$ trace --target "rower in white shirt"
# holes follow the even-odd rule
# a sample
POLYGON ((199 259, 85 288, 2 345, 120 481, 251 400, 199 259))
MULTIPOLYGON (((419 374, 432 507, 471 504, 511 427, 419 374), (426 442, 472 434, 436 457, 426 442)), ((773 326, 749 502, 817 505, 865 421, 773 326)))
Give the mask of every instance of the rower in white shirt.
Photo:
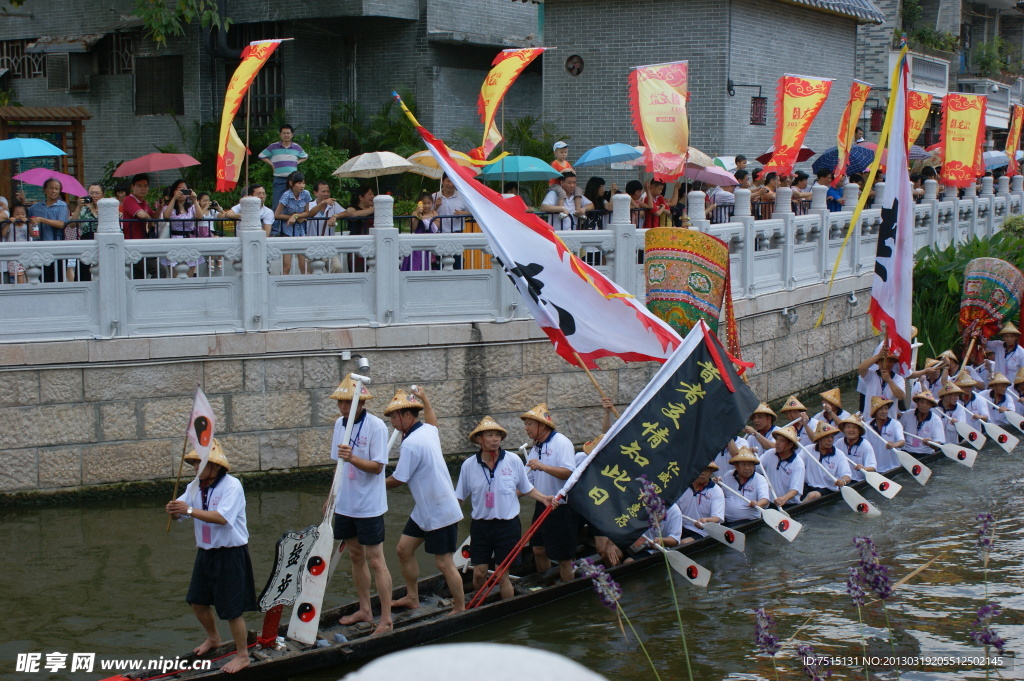
POLYGON ((1018 371, 1013 380, 1013 387, 1007 391, 1015 401, 1015 408, 1018 414, 1024 415, 1024 368, 1018 371))
POLYGON ((839 388, 834 388, 827 391, 820 393, 822 400, 822 411, 816 414, 812 418, 813 421, 823 421, 838 426, 838 422, 850 415, 843 407, 839 388))
POLYGON ((890 410, 893 405, 892 401, 876 395, 872 400, 869 413, 872 418, 871 426, 878 434, 869 432, 867 437, 873 448, 878 471, 884 473, 900 467, 899 460, 894 449, 901 449, 905 445, 905 441, 902 424, 898 421, 890 417, 890 410))
POLYGON ((721 484, 738 492, 746 501, 732 494, 725 495, 725 522, 729 523, 760 518, 760 514, 755 507, 766 508, 769 504, 769 490, 766 478, 755 470, 761 460, 746 446, 740 448, 730 460, 733 470, 721 477, 721 484))
POLYGON ((993 423, 1002 426, 1008 426, 1008 421, 1004 415, 1004 411, 1015 411, 1015 401, 1008 391, 1010 383, 1009 379, 1001 373, 997 372, 988 381, 988 389, 981 391, 979 395, 988 408, 993 423))
POLYGON ((1000 331, 998 335, 1001 340, 988 341, 985 347, 995 352, 994 358, 995 370, 1005 376, 1014 375, 1024 366, 1024 349, 1018 343, 1021 334, 1017 327, 1011 322, 1007 322, 1000 331))
POLYGON ((740 448, 749 446, 747 439, 737 436, 734 439, 729 441, 716 456, 714 463, 718 466, 719 470, 718 476, 723 478, 733 471, 733 467, 730 462, 740 448))
POLYGON ((776 429, 775 423, 778 417, 776 413, 765 403, 761 402, 753 412, 750 418, 752 425, 745 427, 744 432, 748 434, 747 443, 752 451, 759 455, 774 446, 771 435, 776 429))
POLYGON ((960 442, 960 438, 955 428, 955 423, 959 421, 967 421, 969 417, 964 407, 960 401, 963 391, 955 384, 947 381, 939 392, 940 408, 946 416, 944 425, 946 442, 956 444, 960 442))
POLYGON ((906 385, 905 380, 897 371, 897 357, 888 350, 884 348, 876 354, 864 360, 858 368, 859 377, 857 389, 864 397, 864 405, 870 405, 872 396, 880 395, 896 402, 902 400, 905 396, 906 385))
POLYGON ((813 437, 814 449, 804 452, 804 456, 812 456, 822 464, 832 476, 828 477, 820 467, 812 463, 807 469, 806 484, 805 488, 807 491, 802 501, 807 502, 818 498, 828 493, 838 491, 839 487, 849 484, 852 479, 849 463, 845 455, 834 446, 835 437, 839 432, 838 428, 830 424, 820 423, 813 437))
POLYGON ((922 390, 913 396, 915 410, 905 412, 901 415, 900 420, 907 443, 903 449, 912 454, 929 454, 933 452, 929 444, 941 445, 946 442, 943 421, 930 410, 939 405, 939 401, 927 390, 922 390))
POLYGON ((859 416, 851 415, 839 423, 844 436, 835 441, 835 447, 847 457, 850 466, 852 479, 857 481, 865 479, 864 471, 877 471, 874 447, 865 438, 867 430, 859 416))
POLYGON ((780 507, 798 504, 804 492, 806 473, 806 466, 798 451, 799 439, 793 427, 784 427, 774 430, 774 447, 766 451, 760 458, 763 471, 770 483, 770 492, 773 490, 777 497, 771 501, 780 507))
POLYGON ((790 423, 797 421, 793 426, 798 435, 802 445, 809 447, 811 444, 810 434, 816 429, 816 421, 809 417, 805 406, 798 400, 796 395, 791 395, 780 410, 784 423, 790 423))
POLYGON ((706 530, 702 529, 704 523, 711 522, 722 523, 725 519, 725 494, 711 478, 718 467, 710 461, 690 486, 688 486, 676 503, 683 516, 695 519, 694 523, 684 520, 683 524, 681 544, 686 544, 707 536, 706 530))
POLYGON ((981 387, 976 379, 963 369, 954 382, 962 392, 959 399, 968 416, 968 424, 978 430, 982 429, 981 421, 991 422, 988 407, 974 392, 976 388, 981 387))

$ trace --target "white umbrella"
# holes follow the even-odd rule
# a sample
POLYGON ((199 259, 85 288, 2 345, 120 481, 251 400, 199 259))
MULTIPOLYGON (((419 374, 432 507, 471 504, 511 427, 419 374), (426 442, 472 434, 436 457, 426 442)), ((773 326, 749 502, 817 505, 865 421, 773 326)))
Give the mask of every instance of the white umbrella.
POLYGON ((336 177, 378 178, 383 175, 399 174, 414 170, 414 165, 404 158, 392 152, 383 151, 364 153, 350 159, 332 173, 336 177))

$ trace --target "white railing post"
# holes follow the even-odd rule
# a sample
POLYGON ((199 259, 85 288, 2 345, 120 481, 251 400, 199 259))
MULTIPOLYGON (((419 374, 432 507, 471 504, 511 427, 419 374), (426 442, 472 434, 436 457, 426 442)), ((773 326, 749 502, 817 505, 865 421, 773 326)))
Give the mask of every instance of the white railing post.
POLYGON ((877 182, 873 188, 875 193, 871 205, 872 208, 881 208, 884 194, 885 192, 885 182, 877 182))
POLYGON ((927 201, 933 201, 938 200, 938 181, 931 179, 924 180, 925 193, 922 200, 927 201))
POLYGON ((612 259, 611 266, 611 276, 616 283, 631 294, 638 295, 637 252, 644 244, 640 242, 641 232, 632 224, 630 210, 631 203, 629 195, 623 193, 612 196, 613 211, 609 227, 613 233, 613 248, 609 255, 612 259))
POLYGON ((828 210, 827 201, 827 193, 828 189, 826 186, 817 184, 811 187, 812 195, 810 210, 828 210))
POLYGON ((733 288, 740 291, 742 296, 746 296, 751 279, 753 268, 754 238, 754 218, 752 214, 751 193, 749 189, 739 188, 734 190, 735 201, 733 222, 741 223, 744 227, 741 239, 737 241, 735 248, 739 263, 739 272, 732 271, 731 275, 737 283, 733 288))
POLYGON ((705 215, 706 197, 705 193, 701 191, 692 191, 687 194, 687 214, 690 221, 690 228, 706 233, 710 230, 710 220, 706 219, 705 215))
POLYGON ((996 187, 996 194, 1000 196, 1008 196, 1010 189, 1010 178, 1004 175, 999 178, 996 187))
POLYGON ((788 290, 793 289, 793 279, 794 231, 794 215, 792 205, 792 189, 788 187, 779 187, 776 191, 776 196, 772 219, 778 219, 784 222, 781 234, 781 239, 776 243, 782 248, 782 279, 784 288, 788 290))
POLYGON ((921 203, 928 206, 930 211, 930 221, 928 239, 929 245, 937 246, 938 242, 939 217, 938 206, 939 201, 938 194, 939 185, 937 181, 932 179, 927 179, 924 182, 925 193, 921 203))
POLYGON ((852 212, 854 211, 859 200, 860 194, 859 185, 849 181, 844 185, 843 192, 843 205, 842 210, 846 212, 852 212))
POLYGON ((98 222, 95 237, 97 249, 97 264, 93 271, 93 278, 98 280, 98 308, 100 333, 112 337, 127 335, 127 313, 128 277, 125 273, 125 241, 119 220, 119 202, 112 198, 103 198, 98 203, 98 222))
POLYGON ((992 196, 994 193, 994 187, 993 178, 990 176, 986 176, 982 178, 982 183, 981 196, 992 196))
POLYGON ((253 196, 245 196, 240 201, 240 218, 236 232, 240 241, 242 256, 242 322, 245 330, 254 331, 269 328, 269 289, 270 283, 267 256, 267 237, 262 226, 260 216, 261 200, 253 196))
POLYGON ((399 231, 394 225, 394 198, 388 195, 379 195, 374 198, 374 226, 372 232, 374 239, 373 252, 366 255, 367 271, 372 272, 375 279, 376 297, 376 309, 370 314, 375 314, 378 323, 387 325, 397 320, 399 312, 399 231))

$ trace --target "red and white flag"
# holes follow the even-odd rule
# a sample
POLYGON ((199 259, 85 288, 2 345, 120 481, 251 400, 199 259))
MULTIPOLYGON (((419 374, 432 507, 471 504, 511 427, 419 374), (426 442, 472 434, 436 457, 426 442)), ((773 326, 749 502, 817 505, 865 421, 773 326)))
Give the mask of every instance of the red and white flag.
POLYGON ((506 199, 474 179, 472 171, 456 164, 450 159, 444 143, 417 124, 417 129, 442 168, 454 184, 487 238, 493 254, 501 263, 536 321, 547 334, 559 355, 568 362, 578 366, 576 354, 587 368, 596 368, 595 359, 615 355, 627 362, 644 361, 665 362, 682 340, 675 330, 651 313, 631 295, 571 253, 556 235, 549 224, 527 210, 521 198, 506 199))
POLYGON ((905 55, 897 70, 896 82, 892 86, 891 95, 894 99, 891 110, 892 123, 888 143, 887 177, 882 202, 882 223, 879 230, 869 314, 876 332, 885 333, 890 350, 897 355, 901 368, 911 371, 911 331, 913 270, 914 206, 907 156, 908 142, 907 86, 908 66, 905 55))
POLYGON ((197 386, 196 392, 187 431, 187 435, 189 442, 200 458, 200 464, 197 470, 196 477, 198 478, 206 466, 213 443, 215 424, 215 415, 209 402, 201 388, 197 386))

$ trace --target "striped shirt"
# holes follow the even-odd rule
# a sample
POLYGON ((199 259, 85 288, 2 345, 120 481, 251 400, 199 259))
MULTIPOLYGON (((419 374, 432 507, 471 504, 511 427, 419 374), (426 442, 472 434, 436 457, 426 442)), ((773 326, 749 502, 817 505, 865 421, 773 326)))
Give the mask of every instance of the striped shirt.
POLYGON ((296 143, 292 142, 289 147, 285 147, 279 142, 275 142, 259 153, 259 158, 270 160, 273 165, 275 177, 287 177, 297 170, 297 160, 308 158, 308 154, 296 143))

